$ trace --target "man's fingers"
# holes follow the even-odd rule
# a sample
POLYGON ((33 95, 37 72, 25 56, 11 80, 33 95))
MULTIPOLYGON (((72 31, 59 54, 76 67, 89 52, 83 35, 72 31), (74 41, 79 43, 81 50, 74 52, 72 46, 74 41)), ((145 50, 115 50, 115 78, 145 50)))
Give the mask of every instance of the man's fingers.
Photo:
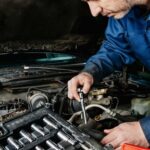
POLYGON ((83 84, 82 82, 83 88, 84 89, 82 89, 84 94, 87 94, 89 91, 93 83, 93 78, 90 74, 86 73, 83 73, 83 79, 82 77, 83 82, 82 80, 83 84))
POLYGON ((115 150, 117 149, 120 150, 119 147, 122 148, 120 147, 120 143, 119 139, 115 138, 117 139, 115 139, 108 144, 112 145, 115 150))
POLYGON ((112 133, 107 135, 102 139, 101 143, 105 145, 110 143, 115 140, 113 139, 116 139, 116 136, 112 133))
POLYGON ((122 150, 122 147, 121 146, 115 149, 116 150, 122 150))
POLYGON ((92 84, 93 84, 93 79, 92 75, 88 74, 90 73, 83 72, 78 75, 74 77, 69 81, 68 82, 68 96, 71 100, 72 99, 80 100, 79 95, 77 91, 77 88, 81 86, 84 88, 82 89, 84 93, 88 93, 92 84))
POLYGON ((73 79, 68 82, 68 97, 71 99, 75 99, 79 101, 80 98, 79 97, 77 90, 78 82, 76 81, 76 77, 73 78, 73 79))
POLYGON ((91 83, 88 81, 86 81, 83 86, 83 93, 86 94, 88 93, 91 87, 91 83))
POLYGON ((120 147, 120 141, 121 143, 120 139, 118 139, 116 135, 110 134, 112 135, 107 135, 106 138, 105 136, 101 142, 102 144, 107 145, 112 145, 115 150, 120 147))
POLYGON ((113 130, 110 129, 106 129, 105 128, 104 133, 108 134, 113 130))

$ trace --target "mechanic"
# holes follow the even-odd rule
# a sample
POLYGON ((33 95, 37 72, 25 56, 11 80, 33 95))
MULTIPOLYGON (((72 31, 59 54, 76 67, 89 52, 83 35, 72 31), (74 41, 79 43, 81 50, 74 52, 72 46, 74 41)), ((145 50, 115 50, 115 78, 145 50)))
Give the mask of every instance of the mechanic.
MULTIPOLYGON (((150 14, 149 12, 150 0, 85 0, 88 4, 90 9, 93 16, 96 16, 100 13, 105 16, 109 17, 108 25, 105 33, 106 39, 103 43, 99 51, 88 60, 84 68, 80 74, 72 78, 68 83, 68 98, 73 99, 79 100, 79 96, 77 92, 78 86, 83 86, 83 91, 86 95, 90 89, 93 83, 99 81, 103 78, 111 73, 116 70, 121 70, 125 65, 132 64, 137 59, 141 61, 145 66, 146 68, 150 70, 150 14), (141 5, 145 5, 144 12, 141 5)), ((123 123, 116 127, 112 129, 108 129, 104 130, 106 136, 102 139, 101 144, 110 144, 117 150, 121 149, 121 145, 124 143, 132 144, 144 147, 150 147, 150 116, 144 118, 137 122, 123 123)))

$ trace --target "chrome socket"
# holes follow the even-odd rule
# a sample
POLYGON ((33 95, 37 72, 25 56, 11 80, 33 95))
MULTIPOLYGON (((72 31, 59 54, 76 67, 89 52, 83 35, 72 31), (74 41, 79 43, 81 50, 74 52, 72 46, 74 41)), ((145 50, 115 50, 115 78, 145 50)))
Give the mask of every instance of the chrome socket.
POLYGON ((55 150, 61 150, 55 143, 50 140, 47 140, 46 143, 49 147, 55 150))
POLYGON ((70 143, 71 145, 75 145, 76 141, 70 137, 71 136, 66 133, 62 131, 59 131, 57 134, 59 138, 65 141, 70 143))
POLYGON ((16 140, 11 137, 8 137, 7 140, 8 144, 12 146, 14 148, 18 150, 19 149, 22 147, 16 140))
POLYGON ((36 150, 43 150, 45 149, 40 146, 36 146, 35 149, 36 150))
POLYGON ((19 132, 21 136, 28 140, 30 143, 34 141, 35 140, 31 135, 31 134, 23 130, 22 130, 19 132))
POLYGON ((44 131, 44 129, 40 126, 35 124, 33 124, 32 123, 31 128, 38 133, 43 136, 47 135, 46 134, 44 131))
POLYGON ((58 129, 58 126, 54 124, 51 120, 46 117, 43 118, 44 123, 45 123, 49 126, 55 129, 58 129))

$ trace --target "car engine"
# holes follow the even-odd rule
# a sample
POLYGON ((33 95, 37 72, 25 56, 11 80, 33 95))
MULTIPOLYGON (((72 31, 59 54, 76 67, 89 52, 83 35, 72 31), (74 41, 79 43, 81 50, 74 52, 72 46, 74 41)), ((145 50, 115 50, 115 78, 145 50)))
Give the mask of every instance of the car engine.
MULTIPOLYGON (((88 94, 84 95, 80 89, 79 92, 79 96, 81 94, 84 101, 85 115, 83 112, 81 102, 74 100, 70 100, 67 96, 67 81, 81 70, 85 63, 74 62, 75 57, 71 55, 47 52, 46 56, 50 59, 48 64, 36 63, 26 62, 26 66, 18 65, 17 67, 15 62, 12 66, 6 66, 0 70, 1 78, 0 77, 1 84, 0 123, 0 145, 2 150, 28 150, 33 149, 40 150, 51 149, 59 150, 63 149, 68 150, 78 149, 89 150, 87 149, 96 150, 109 150, 113 149, 111 145, 107 146, 100 144, 101 139, 105 136, 102 130, 112 128, 123 122, 127 122, 139 120, 139 119, 150 114, 149 108, 150 104, 149 92, 150 90, 149 78, 149 74, 142 72, 138 74, 129 73, 126 67, 122 72, 118 71, 105 78, 100 82, 94 85, 88 94), (85 123, 84 116, 86 115, 86 121, 85 123), (60 63, 62 57, 63 63, 60 63), (55 61, 58 59, 59 63, 55 61)), ((43 61, 44 58, 40 59, 38 55, 37 61, 43 61)), ((16 55, 15 58, 18 57, 17 61, 18 61, 20 56, 16 55)), ((21 61, 16 63, 21 65, 21 61)))

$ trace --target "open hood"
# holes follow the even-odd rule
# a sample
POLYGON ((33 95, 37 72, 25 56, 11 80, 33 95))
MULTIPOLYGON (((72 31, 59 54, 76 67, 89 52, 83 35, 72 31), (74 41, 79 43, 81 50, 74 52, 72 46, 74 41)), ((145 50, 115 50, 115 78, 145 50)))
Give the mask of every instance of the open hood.
POLYGON ((58 36, 69 32, 70 31, 77 16, 79 4, 79 0, 60 0, 58 1, 52 0, 51 1, 47 0, 1 0, 0 9, 0 33, 1 35, 0 40, 4 40, 25 39, 34 39, 53 38, 58 36))
POLYGON ((60 1, 52 0, 9 0, 0 0, 0 52, 10 52, 35 49, 46 49, 51 51, 57 49, 55 50, 62 49, 68 49, 68 46, 77 44, 80 45, 87 44, 93 39, 97 42, 97 37, 102 35, 102 31, 103 25, 105 21, 101 19, 92 17, 86 4, 78 0, 58 0, 60 1))

